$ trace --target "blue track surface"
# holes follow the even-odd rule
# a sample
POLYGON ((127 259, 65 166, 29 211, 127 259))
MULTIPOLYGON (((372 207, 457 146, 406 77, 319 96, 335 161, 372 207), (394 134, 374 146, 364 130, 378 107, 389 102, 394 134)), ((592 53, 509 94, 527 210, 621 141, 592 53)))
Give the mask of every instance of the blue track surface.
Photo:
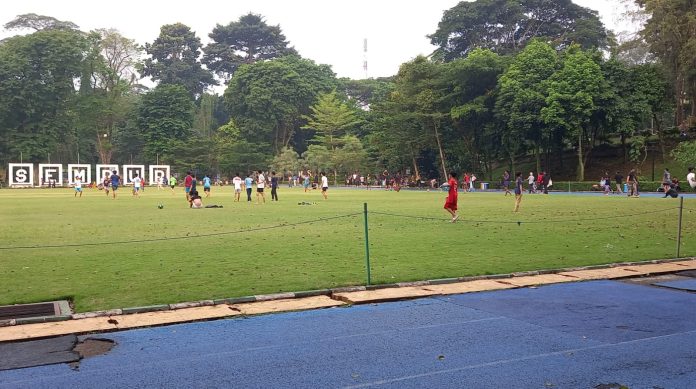
POLYGON ((686 280, 680 280, 670 281, 664 282, 654 283, 654 285, 671 288, 684 290, 691 291, 696 291, 696 279, 688 279, 686 280))
POLYGON ((415 300, 411 301, 224 320, 128 331, 101 335, 118 343, 108 355, 83 360, 77 372, 63 364, 0 372, 0 388, 192 387, 315 388, 352 387, 410 388, 590 388, 602 384, 619 383, 632 388, 694 388, 696 384, 696 294, 647 286, 607 281, 598 281, 415 300))

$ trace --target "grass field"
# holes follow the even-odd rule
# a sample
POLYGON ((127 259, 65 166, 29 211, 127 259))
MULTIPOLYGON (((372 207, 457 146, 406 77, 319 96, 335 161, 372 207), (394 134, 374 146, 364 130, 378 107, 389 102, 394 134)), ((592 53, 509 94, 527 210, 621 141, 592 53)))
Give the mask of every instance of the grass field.
MULTIPOLYGON (((330 189, 330 199, 324 202, 319 192, 280 187, 280 202, 261 205, 233 202, 231 188, 213 188, 213 197, 204 203, 224 205, 223 209, 190 210, 181 189, 175 193, 149 188, 138 200, 123 189, 115 202, 94 189, 86 189, 83 198, 74 198, 71 189, 0 190, 0 305, 70 298, 78 312, 103 309, 366 284, 363 203, 368 202, 373 284, 576 266, 675 257, 678 200, 653 198, 630 199, 622 196, 525 195, 519 215, 512 214, 513 200, 498 193, 460 194, 461 221, 451 225, 443 208, 444 192, 388 192, 381 190, 330 189), (79 246, 23 249, 12 248, 19 246, 83 245, 79 246), (343 217, 309 223, 304 223, 339 216, 343 217)), ((682 256, 696 255, 696 198, 685 199, 682 256)))

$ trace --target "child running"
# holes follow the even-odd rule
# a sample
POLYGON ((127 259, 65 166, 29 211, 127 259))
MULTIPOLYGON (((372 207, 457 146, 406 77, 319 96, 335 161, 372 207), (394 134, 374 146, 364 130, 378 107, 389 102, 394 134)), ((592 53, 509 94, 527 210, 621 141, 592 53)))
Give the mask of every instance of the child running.
POLYGON ((449 187, 448 195, 445 202, 444 209, 448 211, 452 216, 451 222, 454 223, 458 220, 459 216, 457 213, 458 191, 457 172, 450 172, 449 176, 450 176, 448 183, 449 187))

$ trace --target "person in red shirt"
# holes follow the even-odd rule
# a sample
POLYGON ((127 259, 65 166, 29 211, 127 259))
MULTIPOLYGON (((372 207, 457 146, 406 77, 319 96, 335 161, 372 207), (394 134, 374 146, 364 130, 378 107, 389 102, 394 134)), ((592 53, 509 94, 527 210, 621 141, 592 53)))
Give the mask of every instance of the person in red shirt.
POLYGON ((450 172, 450 177, 448 182, 449 188, 448 195, 445 202, 444 209, 448 211, 452 216, 451 222, 454 223, 459 217, 457 213, 458 188, 457 173, 453 172, 450 172))
POLYGON ((187 201, 190 201, 190 197, 189 194, 191 190, 193 179, 192 173, 189 171, 186 176, 184 181, 185 185, 185 192, 187 201))
POLYGON ((465 173, 464 178, 463 176, 464 182, 463 188, 464 192, 468 192, 469 191, 470 177, 469 173, 465 173))

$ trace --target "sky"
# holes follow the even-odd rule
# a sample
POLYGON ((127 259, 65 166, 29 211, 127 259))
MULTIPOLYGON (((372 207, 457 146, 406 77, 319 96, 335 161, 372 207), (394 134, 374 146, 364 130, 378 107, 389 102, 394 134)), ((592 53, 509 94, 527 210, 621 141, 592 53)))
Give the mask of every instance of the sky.
MULTIPOLYGON (((360 79, 366 76, 363 66, 363 40, 367 39, 368 77, 390 76, 397 73, 399 66, 420 54, 429 55, 434 49, 426 35, 434 33, 444 11, 456 5, 460 0, 358 0, 342 1, 320 0, 217 0, 197 2, 174 0, 170 1, 124 0, 117 1, 89 0, 24 0, 3 2, 0 17, 1 26, 20 14, 34 13, 74 22, 84 31, 100 28, 115 28, 123 35, 141 44, 156 40, 161 25, 181 22, 192 28, 205 45, 209 40, 208 35, 217 24, 227 24, 250 12, 261 14, 269 25, 279 25, 292 46, 304 57, 322 64, 329 64, 338 76, 360 79)), ((624 30, 626 25, 619 20, 622 9, 617 0, 573 0, 577 4, 596 10, 609 29, 624 30)), ((0 30, 0 39, 17 34, 13 31, 0 30)))

